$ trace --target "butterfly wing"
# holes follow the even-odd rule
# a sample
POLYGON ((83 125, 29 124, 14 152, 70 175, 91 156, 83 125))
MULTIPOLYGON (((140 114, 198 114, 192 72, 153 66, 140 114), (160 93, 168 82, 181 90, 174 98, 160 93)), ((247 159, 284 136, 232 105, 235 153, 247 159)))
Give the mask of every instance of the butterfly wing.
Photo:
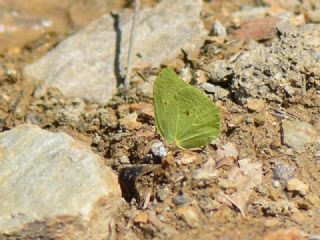
POLYGON ((170 130, 170 126, 172 123, 167 119, 167 115, 166 113, 171 106, 173 101, 174 97, 180 89, 185 87, 189 85, 177 76, 172 68, 164 68, 160 73, 156 79, 154 85, 153 93, 154 101, 154 105, 156 125, 157 129, 162 137, 163 137, 168 144, 174 144, 172 132, 170 130))
POLYGON ((166 68, 160 73, 155 82, 154 87, 154 102, 156 125, 159 132, 165 140, 167 144, 174 144, 181 148, 187 149, 188 148, 199 147, 210 143, 212 139, 216 138, 219 134, 220 130, 220 117, 218 107, 201 91, 189 85, 176 75, 172 68, 166 68))
POLYGON ((171 123, 169 131, 173 133, 175 145, 185 149, 190 148, 199 147, 210 143, 212 139, 218 137, 220 130, 220 116, 218 107, 202 92, 195 88, 189 86, 177 92, 176 97, 165 114, 166 117, 171 123))

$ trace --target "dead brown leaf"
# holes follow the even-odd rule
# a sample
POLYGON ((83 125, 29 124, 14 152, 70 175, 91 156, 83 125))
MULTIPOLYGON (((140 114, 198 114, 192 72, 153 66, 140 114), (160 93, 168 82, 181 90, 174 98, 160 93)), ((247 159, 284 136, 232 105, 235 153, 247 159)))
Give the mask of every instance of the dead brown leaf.
POLYGON ((221 166, 227 165, 232 166, 238 157, 239 153, 239 152, 236 147, 231 143, 229 142, 227 143, 217 150, 216 159, 215 158, 216 164, 216 168, 223 167, 221 166))
POLYGON ((237 161, 239 162, 239 167, 234 167, 229 174, 228 179, 233 181, 237 183, 237 190, 234 194, 228 195, 224 194, 224 197, 239 209, 242 215, 245 217, 245 210, 251 194, 254 188, 262 183, 262 164, 257 162, 253 162, 248 158, 237 161))

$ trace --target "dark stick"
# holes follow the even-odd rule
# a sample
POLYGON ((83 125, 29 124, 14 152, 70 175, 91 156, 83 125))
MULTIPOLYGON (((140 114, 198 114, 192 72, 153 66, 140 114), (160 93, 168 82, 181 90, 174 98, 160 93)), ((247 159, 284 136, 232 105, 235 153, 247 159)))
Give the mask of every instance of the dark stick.
POLYGON ((140 4, 140 0, 135 0, 135 4, 134 8, 133 17, 132 23, 130 40, 128 52, 127 67, 127 71, 124 83, 125 89, 125 98, 127 101, 128 97, 128 93, 130 85, 130 80, 132 68, 131 63, 132 65, 132 58, 134 46, 136 31, 136 25, 138 20, 139 14, 140 4))

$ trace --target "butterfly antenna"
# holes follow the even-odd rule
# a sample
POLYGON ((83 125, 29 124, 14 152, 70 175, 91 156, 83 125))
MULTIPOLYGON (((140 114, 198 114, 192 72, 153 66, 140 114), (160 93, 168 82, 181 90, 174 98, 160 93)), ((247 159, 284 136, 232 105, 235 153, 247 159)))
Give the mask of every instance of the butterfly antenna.
POLYGON ((124 83, 125 91, 125 96, 126 102, 128 99, 128 93, 130 85, 130 80, 132 68, 131 63, 132 65, 132 60, 131 60, 133 53, 135 39, 136 31, 136 26, 138 21, 139 15, 140 4, 140 0, 134 0, 134 10, 133 14, 132 25, 131 29, 129 47, 128 52, 127 67, 127 71, 124 83))

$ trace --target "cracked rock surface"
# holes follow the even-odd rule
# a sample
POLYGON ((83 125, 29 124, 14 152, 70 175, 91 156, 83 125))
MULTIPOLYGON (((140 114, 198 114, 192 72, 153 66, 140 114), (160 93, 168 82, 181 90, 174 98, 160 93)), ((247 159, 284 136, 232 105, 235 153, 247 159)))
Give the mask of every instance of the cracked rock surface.
POLYGON ((100 239, 110 236, 114 217, 121 201, 120 189, 115 175, 110 168, 103 166, 101 159, 82 143, 75 140, 66 134, 49 132, 32 125, 22 125, 11 130, 0 134, 0 234, 12 237, 33 239, 37 238, 56 239, 63 237, 63 239, 100 239))

